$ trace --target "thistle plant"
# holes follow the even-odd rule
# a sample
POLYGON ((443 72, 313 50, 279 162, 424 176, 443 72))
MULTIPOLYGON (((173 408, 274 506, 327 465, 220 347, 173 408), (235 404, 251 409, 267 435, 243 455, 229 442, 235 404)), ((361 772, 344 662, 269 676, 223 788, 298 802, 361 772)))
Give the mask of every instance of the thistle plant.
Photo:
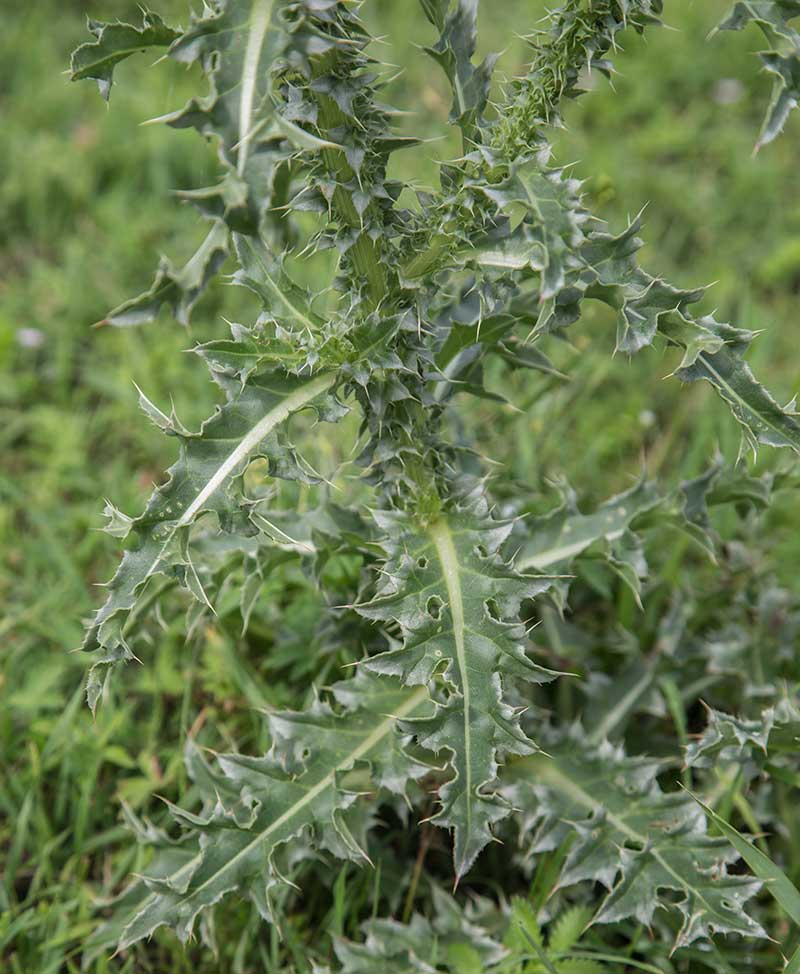
MULTIPOLYGON (((140 394, 146 416, 177 442, 178 458, 136 518, 107 506, 110 533, 125 540, 125 554, 86 636, 89 705, 97 707, 118 664, 157 653, 154 618, 184 609, 189 637, 233 605, 246 631, 268 581, 300 566, 307 586, 327 592, 304 676, 296 687, 297 709, 269 712, 267 753, 209 753, 190 735, 184 745, 191 808, 168 803, 169 829, 124 812, 139 840, 153 850, 93 939, 94 947, 126 950, 166 925, 187 941, 196 929, 213 945, 213 910, 226 897, 244 898, 278 930, 335 858, 369 869, 384 854, 408 871, 405 908, 385 890, 360 943, 340 940, 324 962, 344 971, 389 970, 596 971, 609 951, 575 946, 587 929, 634 946, 637 925, 651 928, 669 970, 712 969, 720 934, 761 946, 767 914, 758 880, 738 867, 735 846, 713 829, 688 787, 707 792, 709 770, 719 758, 761 782, 767 765, 788 775, 797 726, 797 701, 777 688, 798 679, 790 646, 800 614, 771 581, 753 577, 725 610, 680 598, 658 608, 656 651, 609 663, 598 622, 598 572, 648 609, 648 546, 665 531, 679 531, 718 563, 730 558, 714 527, 717 508, 730 508, 746 527, 792 479, 791 470, 755 476, 744 461, 760 444, 800 451, 800 421, 757 381, 744 358, 755 332, 695 311, 704 289, 683 289, 638 265, 640 218, 615 233, 585 207, 578 178, 551 163, 551 141, 567 101, 580 95, 586 70, 610 76, 620 35, 659 26, 662 0, 569 0, 529 29, 529 69, 519 77, 493 85, 494 56, 476 61, 477 0, 423 0, 407 14, 438 38, 425 50, 452 86, 451 124, 461 132, 459 156, 441 164, 439 186, 424 191, 394 176, 415 139, 395 133, 395 110, 381 100, 389 77, 353 0, 208 0, 183 29, 146 10, 139 25, 89 22, 94 39, 73 54, 72 78, 93 78, 108 99, 118 62, 146 49, 198 68, 206 78, 197 96, 162 120, 173 128, 193 128, 217 148, 220 178, 214 186, 180 192, 210 224, 206 239, 183 268, 163 259, 150 289, 107 314, 107 325, 144 325, 166 306, 184 325, 208 283, 224 270, 259 303, 253 319, 195 347, 225 399, 196 432, 140 394), (561 502, 543 513, 530 504, 537 487, 505 484, 486 454, 491 445, 467 421, 476 399, 498 401, 485 375, 522 371, 564 381, 548 353, 595 300, 613 309, 617 335, 604 346, 628 357, 657 344, 678 350, 676 380, 711 384, 742 429, 740 458, 710 458, 706 474, 674 487, 646 479, 585 514, 572 487, 560 484, 561 502), (762 694, 748 698, 749 675, 730 628, 750 632, 758 599, 786 601, 762 694), (668 712, 676 718, 702 696, 714 706, 707 730, 682 757, 680 734, 649 755, 647 736, 630 743, 626 730, 668 712), (450 846, 449 876, 387 850, 387 816, 415 847, 450 846), (305 444, 332 440, 339 432, 350 455, 336 491, 304 455, 305 444), (576 664, 587 680, 583 723, 555 705, 576 664), (299 282, 298 265, 316 258, 330 273, 311 291, 299 282), (580 660, 561 649, 579 631, 585 650, 580 660), (488 868, 506 880, 499 892, 480 878, 488 868)), ((721 29, 759 25, 771 48, 760 56, 775 85, 758 146, 775 139, 800 94, 800 1, 737 2, 721 29)))

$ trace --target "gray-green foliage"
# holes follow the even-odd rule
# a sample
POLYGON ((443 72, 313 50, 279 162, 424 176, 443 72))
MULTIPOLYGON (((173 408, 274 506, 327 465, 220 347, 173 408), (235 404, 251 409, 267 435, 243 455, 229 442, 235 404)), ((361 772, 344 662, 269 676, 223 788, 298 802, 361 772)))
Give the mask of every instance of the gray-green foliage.
MULTIPOLYGON (((522 492, 499 505, 468 421, 470 397, 500 399, 484 382, 487 363, 562 378, 541 347, 566 335, 590 299, 608 305, 616 317, 615 351, 631 356, 657 343, 679 349, 678 380, 710 382, 741 426, 743 445, 800 447, 800 422, 756 380, 744 357, 755 333, 695 312, 704 291, 677 287, 638 266, 640 218, 616 234, 586 208, 577 178, 549 164, 551 131, 586 68, 609 75, 618 33, 658 25, 662 0, 567 0, 530 39, 530 69, 490 99, 494 56, 475 64, 477 0, 423 0, 421 10, 439 34, 427 50, 453 88, 451 121, 462 132, 462 156, 442 165, 439 189, 421 191, 388 174, 388 158, 416 141, 394 134, 392 109, 381 100, 386 76, 354 2, 347 0, 214 0, 182 30, 145 11, 143 26, 89 24, 96 39, 74 53, 73 78, 94 78, 107 98, 117 62, 150 46, 203 71, 206 88, 163 121, 176 128, 194 128, 217 146, 221 178, 216 185, 182 193, 211 224, 206 240, 183 269, 163 260, 151 289, 109 313, 105 322, 122 327, 150 321, 165 304, 183 323, 205 287, 224 265, 261 305, 254 320, 197 347, 225 401, 196 433, 141 395, 147 417, 178 442, 178 458, 140 516, 131 518, 108 506, 110 532, 125 539, 125 554, 85 642, 94 659, 87 690, 93 708, 115 663, 137 657, 152 605, 176 586, 188 593, 190 630, 200 626, 237 580, 244 627, 266 576, 293 559, 323 583, 336 558, 357 559, 361 575, 347 605, 333 605, 316 649, 352 641, 358 671, 293 711, 267 715, 272 745, 263 758, 230 753, 205 757, 190 740, 186 760, 197 810, 169 806, 181 837, 134 822, 155 856, 95 940, 127 947, 166 924, 187 940, 200 916, 210 939, 209 910, 230 893, 250 899, 264 918, 279 923, 291 883, 301 887, 308 862, 324 854, 367 864, 380 807, 425 809, 432 824, 452 831, 454 878, 462 881, 489 841, 517 822, 529 855, 512 866, 521 877, 545 855, 565 851, 553 879, 557 890, 599 881, 609 894, 585 914, 593 923, 652 922, 660 905, 681 917, 663 928, 677 948, 725 933, 762 937, 762 925, 745 910, 759 883, 726 870, 735 855, 725 841, 710 836, 701 809, 685 794, 657 783, 663 764, 595 739, 578 725, 554 730, 531 701, 531 688, 554 681, 557 669, 536 656, 540 635, 526 624, 541 617, 558 629, 582 578, 599 590, 606 571, 646 604, 647 539, 677 529, 714 558, 720 547, 708 508, 763 509, 781 480, 714 463, 705 475, 671 490, 644 480, 585 515, 566 484, 561 507, 530 517, 522 492), (360 416, 360 482, 334 506, 320 490, 293 510, 273 478, 313 485, 326 479, 302 455, 297 415, 334 424, 350 411, 360 416), (292 278, 292 261, 332 251, 331 272, 311 294, 292 278)), ((380 955, 389 970, 436 970, 436 943, 466 964, 501 965, 507 955, 437 893, 434 920, 372 921, 365 947, 336 943, 341 969, 356 971, 380 955)), ((760 143, 773 139, 796 100, 800 53, 790 20, 800 5, 788 1, 738 3, 723 28, 758 22, 775 48, 761 57, 777 85, 760 143)), ((659 658, 647 663, 647 690, 674 705, 682 653, 699 669, 679 613, 666 615, 659 658)), ((770 732, 717 715, 714 730, 689 750, 692 766, 766 742, 770 732)), ((594 971, 600 959, 547 956, 571 951, 576 940, 554 929, 545 945, 532 926, 530 970, 594 971)), ((600 727, 614 735, 639 705, 639 698, 609 693, 600 727)), ((336 433, 320 424, 302 442, 336 433)))

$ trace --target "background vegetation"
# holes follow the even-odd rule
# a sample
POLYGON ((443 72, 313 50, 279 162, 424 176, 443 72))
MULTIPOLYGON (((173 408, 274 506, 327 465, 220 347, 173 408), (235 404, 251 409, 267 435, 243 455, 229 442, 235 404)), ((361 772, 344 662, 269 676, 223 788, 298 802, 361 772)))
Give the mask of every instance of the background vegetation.
MULTIPOLYGON (((214 727, 209 743, 265 743, 255 708, 286 703, 281 674, 303 662, 284 641, 284 658, 260 653, 257 641, 242 655, 237 633, 221 624, 185 647, 181 632, 167 628, 159 653, 124 675, 124 692, 93 721, 81 697, 85 660, 77 653, 84 619, 99 600, 93 584, 108 577, 118 556, 116 543, 98 531, 103 495, 125 511, 136 512, 172 456, 169 441, 155 433, 138 412, 133 379, 161 404, 179 389, 178 412, 189 427, 209 412, 214 394, 201 363, 176 353, 197 338, 220 333, 221 285, 212 290, 195 312, 192 337, 167 318, 138 330, 89 329, 108 308, 148 285, 158 253, 185 259, 202 231, 193 215, 169 197, 173 189, 210 183, 215 160, 193 134, 137 125, 184 102, 191 83, 176 64, 151 72, 143 60, 122 65, 110 112, 90 85, 70 86, 64 74, 70 50, 85 37, 84 15, 137 17, 136 4, 125 0, 31 0, 7 9, 0 41, 0 404, 0 654, 0 969, 18 974, 79 971, 95 899, 134 867, 119 820, 120 798, 139 811, 158 812, 157 794, 181 797, 185 784, 177 742, 188 728, 214 727)), ((708 300, 724 320, 766 331, 753 352, 759 376, 786 401, 800 385, 796 319, 800 281, 800 119, 791 117, 785 136, 751 157, 769 85, 748 53, 760 44, 756 34, 728 34, 708 44, 703 39, 727 8, 724 0, 678 1, 667 7, 667 22, 678 30, 626 38, 614 95, 604 80, 567 113, 568 128, 558 140, 558 159, 586 175, 590 206, 617 226, 647 202, 644 262, 685 287, 717 281, 708 300)), ((600 343, 589 349, 581 336, 603 327, 611 346, 610 317, 595 310, 561 352, 575 379, 543 388, 518 378, 503 425, 490 431, 494 452, 507 460, 502 475, 538 487, 555 475, 591 484, 590 503, 628 485, 643 463, 672 483, 700 471, 717 449, 735 457, 739 431, 703 382, 686 389, 653 380, 672 367, 646 354, 632 363, 612 362, 600 343)), ((228 907, 218 918, 222 955, 215 960, 201 947, 182 950, 168 933, 126 959, 95 959, 92 971, 225 972, 284 969, 286 951, 305 971, 302 916, 285 948, 242 907, 228 907)), ((364 14, 387 40, 385 60, 407 66, 388 94, 397 104, 417 104, 417 115, 403 124, 438 138, 445 129, 448 101, 441 78, 416 45, 431 40, 422 16, 408 16, 409 0, 371 0, 364 14)), ((502 64, 512 74, 523 49, 508 40, 535 23, 540 0, 498 0, 482 13, 482 49, 506 48, 502 64)), ((789 494, 769 512, 765 550, 782 582, 796 587, 798 501, 789 494)), ((352 932, 369 900, 371 878, 344 869, 331 908, 333 929, 352 932)), ((401 157, 426 183, 436 179, 435 161, 454 149, 445 137, 401 157)), ((297 647, 316 616, 313 601, 299 585, 290 616, 297 647)), ((800 836, 789 836, 787 872, 800 877, 800 836)), ((182 0, 156 4, 164 16, 186 17, 182 0)), ((269 599, 264 599, 256 631, 269 641, 269 599)))

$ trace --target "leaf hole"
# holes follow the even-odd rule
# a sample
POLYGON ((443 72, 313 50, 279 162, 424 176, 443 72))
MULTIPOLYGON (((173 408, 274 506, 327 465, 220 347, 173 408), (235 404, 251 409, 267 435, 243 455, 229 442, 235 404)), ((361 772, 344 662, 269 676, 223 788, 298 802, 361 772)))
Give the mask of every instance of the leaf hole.
POLYGON ((631 838, 627 838, 622 846, 627 850, 637 853, 643 853, 645 850, 645 842, 631 838))
POLYGON ((416 563, 418 568, 421 570, 425 570, 428 566, 429 563, 427 558, 423 556, 418 558, 416 563))
POLYGON ((494 621, 501 621, 501 614, 496 599, 490 598, 485 600, 484 604, 489 615, 494 621))
POLYGON ((443 606, 443 602, 438 596, 434 595, 427 600, 426 607, 426 611, 433 619, 438 620, 441 618, 441 611, 443 606))

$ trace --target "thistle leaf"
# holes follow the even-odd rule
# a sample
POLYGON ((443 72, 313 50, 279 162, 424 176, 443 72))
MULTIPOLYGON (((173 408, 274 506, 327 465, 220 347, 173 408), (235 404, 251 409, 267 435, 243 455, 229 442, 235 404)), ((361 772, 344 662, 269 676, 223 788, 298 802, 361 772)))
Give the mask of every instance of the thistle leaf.
POLYGON ((767 72, 773 76, 773 88, 771 98, 756 146, 756 150, 775 139, 780 133, 790 112, 800 102, 800 33, 790 25, 789 21, 800 16, 800 2, 796 0, 738 0, 726 18, 718 25, 717 30, 740 30, 754 22, 760 29, 773 49, 758 55, 767 72))
POLYGON ((209 79, 210 91, 206 96, 193 99, 182 109, 165 116, 162 120, 176 128, 191 127, 218 139, 223 159, 235 168, 240 177, 246 174, 248 158, 263 134, 268 116, 272 77, 282 65, 281 59, 290 44, 299 52, 311 36, 303 21, 303 5, 282 0, 222 0, 212 6, 207 6, 200 17, 193 16, 188 28, 174 41, 169 56, 184 64, 199 62, 209 79), (296 23, 291 22, 299 7, 301 12, 296 23))
POLYGON ((607 744, 590 747, 577 725, 568 733, 552 734, 542 742, 547 752, 515 762, 504 775, 503 794, 519 811, 521 838, 531 856, 558 848, 570 835, 573 839, 558 883, 561 888, 585 881, 600 882, 609 892, 594 917, 594 923, 610 923, 631 917, 649 926, 657 907, 678 910, 683 919, 673 947, 678 948, 709 938, 712 933, 737 933, 752 937, 766 936, 760 925, 743 911, 743 904, 757 892, 760 884, 749 877, 727 873, 727 865, 739 857, 726 841, 708 836, 704 817, 690 796, 680 792, 664 793, 655 780, 661 768, 655 759, 627 757, 620 748, 607 744), (660 890, 674 890, 681 898, 675 903, 659 897, 660 890))
MULTIPOLYGON (((363 796, 348 786, 347 775, 369 765, 371 787, 404 791, 406 782, 425 773, 429 769, 404 753, 404 738, 396 733, 397 720, 425 709, 429 699, 427 688, 404 689, 388 680, 378 685, 364 673, 354 681, 332 687, 334 698, 344 693, 353 707, 337 715, 328 704, 318 701, 304 713, 283 712, 269 715, 273 746, 266 756, 253 759, 240 754, 219 754, 210 765, 190 739, 187 746, 187 767, 205 807, 199 815, 170 805, 173 816, 186 830, 180 849, 191 849, 192 857, 170 874, 148 870, 121 904, 126 916, 117 942, 120 950, 151 934, 163 924, 173 927, 182 941, 189 940, 197 917, 236 889, 247 894, 267 919, 271 919, 274 890, 286 884, 276 863, 276 854, 285 843, 294 842, 293 860, 321 849, 341 858, 363 861, 367 857, 363 845, 366 822, 363 796), (311 843, 305 852, 298 839, 308 833, 311 843)), ((108 930, 117 933, 122 921, 115 917, 108 930)))
POLYGON ((95 79, 103 99, 108 100, 113 82, 113 72, 117 64, 134 54, 153 48, 168 47, 180 35, 180 31, 167 26, 157 14, 142 8, 142 26, 138 28, 126 23, 103 23, 89 19, 88 28, 97 40, 82 45, 73 52, 71 63, 71 80, 95 79))
POLYGON ((434 913, 431 920, 416 913, 406 925, 393 919, 376 918, 363 924, 364 942, 354 942, 336 937, 334 947, 340 966, 340 974, 372 974, 377 970, 391 974, 433 974, 443 968, 452 974, 465 974, 493 970, 506 953, 481 922, 481 916, 472 916, 477 910, 463 910, 453 898, 434 885, 432 889, 434 913))
POLYGON ((565 484, 561 486, 562 504, 551 513, 527 520, 523 528, 527 540, 514 561, 519 571, 534 570, 564 570, 574 558, 601 539, 611 543, 621 538, 634 520, 663 502, 663 497, 654 483, 640 480, 634 487, 609 499, 590 514, 583 514, 578 510, 575 495, 565 484))
POLYGON ((764 708, 756 718, 739 717, 709 708, 707 727, 701 736, 687 745, 685 755, 686 767, 707 768, 730 764, 741 766, 746 780, 750 780, 760 774, 768 762, 774 772, 796 757, 800 736, 800 710, 795 700, 783 696, 774 706, 764 708))
POLYGON ((256 527, 249 527, 248 501, 243 492, 241 478, 251 461, 260 456, 266 458, 272 475, 288 478, 310 479, 282 435, 282 427, 292 414, 312 407, 322 419, 337 420, 345 410, 332 394, 338 377, 333 372, 302 379, 276 371, 257 374, 193 435, 177 429, 170 430, 179 440, 180 458, 169 470, 167 482, 155 489, 143 513, 130 521, 128 546, 119 569, 109 584, 109 596, 104 606, 99 610, 87 634, 83 648, 102 652, 91 673, 87 690, 93 708, 101 688, 97 667, 131 656, 126 644, 125 623, 149 579, 158 574, 176 575, 183 584, 191 588, 191 558, 188 550, 189 532, 194 521, 204 513, 214 512, 222 529, 254 532, 256 527))
POLYGON ((711 808, 692 795, 710 821, 716 826, 759 879, 764 882, 765 887, 795 924, 800 924, 800 892, 785 873, 763 852, 711 808))
POLYGON ((463 876, 492 835, 491 826, 510 812, 491 789, 497 773, 498 752, 522 754, 535 752, 536 746, 520 729, 517 712, 504 701, 502 678, 515 677, 534 683, 548 682, 556 675, 534 664, 524 652, 525 632, 517 617, 521 601, 546 590, 550 579, 518 574, 497 555, 512 525, 492 520, 480 494, 459 510, 440 516, 422 532, 404 514, 381 512, 377 521, 390 537, 383 543, 389 559, 384 568, 385 581, 372 601, 358 608, 366 617, 399 624, 404 639, 401 647, 370 658, 365 665, 373 672, 400 677, 404 684, 426 684, 440 672, 450 691, 445 702, 438 703, 435 714, 403 724, 428 751, 448 753, 453 775, 440 791, 441 808, 432 821, 454 830, 454 863, 457 877, 463 876))
POLYGON ((642 243, 636 236, 640 224, 638 218, 617 238, 602 231, 591 231, 581 249, 584 270, 557 295, 554 311, 542 329, 558 329, 576 318, 581 294, 601 300, 616 310, 619 316, 617 348, 632 354, 651 344, 659 332, 668 342, 684 349, 684 358, 674 374, 683 381, 708 381, 728 404, 733 415, 740 424, 746 442, 754 451, 759 443, 800 451, 800 428, 792 405, 782 408, 755 378, 743 356, 754 336, 752 332, 718 322, 710 315, 694 319, 688 307, 702 297, 703 290, 683 291, 649 275, 637 266, 634 255, 642 243), (568 306, 559 308, 560 301, 568 302, 568 306))
POLYGON ((450 114, 451 122, 460 126, 467 138, 471 138, 475 126, 486 106, 492 72, 497 59, 497 55, 489 55, 477 68, 472 62, 476 47, 478 0, 453 0, 452 4, 447 0, 421 0, 426 15, 441 31, 440 38, 434 46, 424 49, 442 67, 452 87, 454 99, 450 114))
POLYGON ((117 327, 137 326, 155 319, 163 306, 167 305, 178 322, 183 325, 188 325, 192 309, 227 258, 229 248, 227 227, 222 223, 216 221, 196 252, 182 268, 176 269, 167 258, 162 258, 153 283, 147 291, 121 304, 108 313, 100 324, 107 324, 117 327))

